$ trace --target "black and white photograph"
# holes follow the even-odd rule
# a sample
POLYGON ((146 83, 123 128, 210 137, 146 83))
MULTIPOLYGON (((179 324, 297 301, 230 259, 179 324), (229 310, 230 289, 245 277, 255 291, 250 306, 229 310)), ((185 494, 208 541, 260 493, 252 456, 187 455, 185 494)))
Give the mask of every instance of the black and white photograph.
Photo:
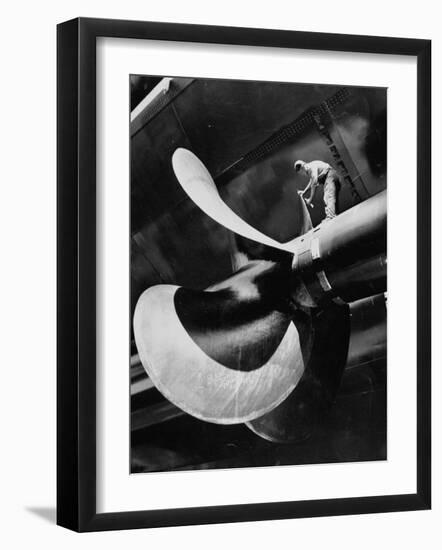
POLYGON ((237 546, 261 550, 288 545, 309 549, 373 550, 394 544, 402 550, 439 549, 442 518, 442 428, 441 370, 442 346, 442 247, 441 184, 431 184, 441 148, 442 38, 435 2, 400 5, 373 0, 364 11, 351 0, 265 3, 233 1, 108 2, 95 0, 25 2, 5 4, 2 34, 2 216, 2 451, 1 456, 2 548, 24 550, 40 544, 47 550, 121 549, 226 550, 237 546))
POLYGON ((387 435, 387 88, 371 87, 130 74, 130 90, 130 309, 131 345, 128 363, 130 386, 130 473, 284 466, 388 460, 387 435))

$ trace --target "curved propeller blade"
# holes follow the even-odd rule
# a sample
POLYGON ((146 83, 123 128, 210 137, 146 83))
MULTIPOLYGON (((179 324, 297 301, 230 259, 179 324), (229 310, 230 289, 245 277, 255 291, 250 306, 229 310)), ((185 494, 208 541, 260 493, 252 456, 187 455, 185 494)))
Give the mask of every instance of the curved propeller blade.
POLYGON ((363 378, 365 387, 358 378, 356 366, 369 366, 386 359, 387 316, 386 298, 383 293, 356 301, 347 306, 333 306, 319 315, 313 315, 312 320, 315 335, 311 359, 305 361, 306 368, 302 378, 295 389, 283 403, 262 417, 247 423, 248 427, 263 438, 275 442, 298 442, 309 437, 316 427, 322 415, 334 400, 346 365, 346 369, 343 379, 365 393, 371 389, 373 381, 364 373, 363 378))
POLYGON ((134 313, 134 334, 141 361, 151 379, 165 397, 190 414, 206 421, 226 424, 243 422, 260 417, 284 401, 296 386, 304 370, 303 350, 300 341, 300 334, 310 329, 309 314, 300 315, 293 311, 290 304, 290 266, 268 261, 254 261, 224 281, 204 291, 197 291, 171 285, 159 285, 146 290, 139 299, 134 313))
POLYGON ((246 238, 280 250, 288 251, 293 253, 292 241, 281 243, 267 236, 251 226, 235 213, 221 198, 212 177, 202 162, 189 150, 179 147, 174 153, 172 157, 173 170, 182 188, 195 204, 210 217, 228 229, 246 238))
POLYGON ((283 443, 298 442, 308 438, 316 427, 321 415, 325 412, 332 402, 339 386, 346 361, 349 346, 350 326, 350 309, 348 305, 337 305, 333 304, 323 310, 318 309, 312 316, 313 333, 310 356, 305 363, 306 367, 301 380, 293 392, 278 406, 268 413, 247 423, 248 427, 258 435, 270 441, 283 443))

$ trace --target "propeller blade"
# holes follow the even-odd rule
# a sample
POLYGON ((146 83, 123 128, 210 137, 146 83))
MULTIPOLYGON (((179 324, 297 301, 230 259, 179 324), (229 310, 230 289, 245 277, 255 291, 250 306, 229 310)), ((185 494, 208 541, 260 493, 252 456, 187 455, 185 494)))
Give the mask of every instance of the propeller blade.
POLYGON ((197 291, 171 285, 154 286, 144 292, 137 303, 134 316, 134 330, 136 343, 142 364, 153 382, 166 398, 189 414, 206 421, 225 424, 238 423, 260 417, 284 401, 296 386, 304 370, 303 348, 300 342, 309 340, 304 336, 310 332, 310 317, 308 313, 293 311, 290 302, 290 266, 270 261, 254 261, 224 281, 204 291, 197 291))
MULTIPOLYGON (((350 369, 356 366, 373 364, 386 358, 386 299, 384 293, 353 302, 348 306, 333 305, 325 310, 319 310, 312 317, 314 339, 310 359, 304 361, 306 367, 302 378, 295 389, 283 403, 262 417, 246 423, 251 430, 265 439, 283 443, 298 442, 308 438, 317 426, 323 413, 328 410, 335 397, 340 384, 345 365, 350 369)), ((353 380, 348 375, 346 379, 353 380)))
POLYGON ((282 442, 286 443, 303 440, 309 437, 315 428, 322 414, 327 410, 335 396, 341 379, 347 356, 350 330, 350 319, 349 306, 332 304, 326 309, 317 311, 312 315, 313 333, 310 355, 302 378, 296 388, 285 401, 264 416, 247 423, 248 427, 258 435, 272 442, 282 442))
POLYGON ((233 232, 246 238, 277 249, 293 253, 292 241, 285 243, 281 243, 267 236, 250 225, 235 213, 221 198, 212 177, 202 162, 189 150, 179 147, 172 156, 173 169, 178 181, 185 192, 196 205, 211 218, 233 232))

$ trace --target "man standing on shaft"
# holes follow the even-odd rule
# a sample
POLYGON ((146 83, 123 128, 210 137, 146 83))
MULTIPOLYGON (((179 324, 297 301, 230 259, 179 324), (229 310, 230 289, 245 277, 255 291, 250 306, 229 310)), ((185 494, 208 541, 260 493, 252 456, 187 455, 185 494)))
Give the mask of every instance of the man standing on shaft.
POLYGON ((339 177, 335 170, 328 164, 320 160, 316 160, 306 163, 301 160, 297 160, 294 164, 294 168, 296 172, 300 172, 306 174, 309 178, 309 182, 303 191, 298 191, 301 197, 304 197, 305 193, 310 190, 310 194, 305 201, 308 206, 312 206, 312 202, 318 185, 323 185, 323 198, 325 206, 326 220, 336 217, 337 213, 337 202, 340 185, 339 177))

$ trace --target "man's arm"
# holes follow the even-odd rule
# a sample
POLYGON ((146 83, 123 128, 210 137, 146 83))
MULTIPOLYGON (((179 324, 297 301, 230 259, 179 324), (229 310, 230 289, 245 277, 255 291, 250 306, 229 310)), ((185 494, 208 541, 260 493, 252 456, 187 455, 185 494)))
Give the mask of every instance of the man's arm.
POLYGON ((310 193, 308 199, 306 199, 306 203, 309 204, 312 202, 318 186, 317 180, 316 180, 313 178, 312 178, 309 183, 306 189, 306 191, 308 187, 310 189, 310 193))
POLYGON ((308 185, 306 189, 310 189, 310 193, 308 199, 306 199, 306 202, 309 206, 313 200, 314 196, 316 192, 316 188, 318 187, 318 173, 319 171, 317 167, 315 166, 310 165, 310 180, 308 185))
POLYGON ((310 179, 307 185, 302 191, 298 191, 298 193, 302 196, 304 196, 306 192, 310 189, 312 184, 312 180, 310 179))

